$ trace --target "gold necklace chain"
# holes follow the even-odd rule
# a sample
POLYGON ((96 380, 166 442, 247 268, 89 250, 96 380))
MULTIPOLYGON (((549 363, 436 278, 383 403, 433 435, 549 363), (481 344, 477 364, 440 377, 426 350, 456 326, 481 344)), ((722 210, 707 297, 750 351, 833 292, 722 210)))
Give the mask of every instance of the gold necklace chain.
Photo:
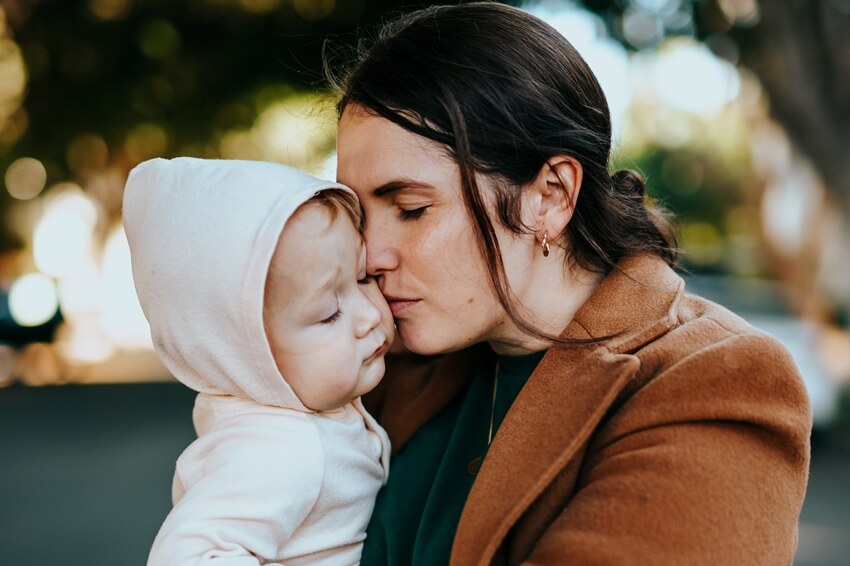
MULTIPOLYGON (((495 412, 498 386, 498 380, 500 365, 500 361, 497 357, 495 365, 490 420, 487 445, 488 449, 492 441, 494 429, 495 412)), ((483 460, 483 456, 477 456, 470 461, 466 467, 467 473, 472 476, 475 475, 480 467, 483 460)))
POLYGON ((494 378, 491 412, 487 445, 490 446, 493 435, 495 411, 496 405, 498 381, 499 374, 500 360, 497 358, 495 365, 494 378))

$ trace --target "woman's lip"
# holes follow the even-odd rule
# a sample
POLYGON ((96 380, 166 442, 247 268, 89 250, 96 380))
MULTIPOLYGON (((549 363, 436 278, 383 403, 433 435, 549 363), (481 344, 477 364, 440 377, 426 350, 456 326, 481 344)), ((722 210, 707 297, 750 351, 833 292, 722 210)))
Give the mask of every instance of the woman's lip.
POLYGON ((398 317, 420 301, 419 299, 388 299, 387 301, 393 316, 394 317, 398 317))

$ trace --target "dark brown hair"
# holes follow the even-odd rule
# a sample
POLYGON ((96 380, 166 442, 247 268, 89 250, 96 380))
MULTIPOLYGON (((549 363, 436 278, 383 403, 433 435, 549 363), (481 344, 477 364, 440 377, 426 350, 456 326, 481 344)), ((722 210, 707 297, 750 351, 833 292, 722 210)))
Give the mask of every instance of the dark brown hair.
POLYGON ((550 339, 518 315, 505 274, 501 253, 476 175, 483 175, 496 197, 496 214, 501 224, 516 233, 529 232, 520 219, 521 191, 555 155, 568 155, 583 166, 583 181, 572 217, 565 230, 554 242, 566 248, 568 269, 576 265, 591 272, 608 273, 624 257, 638 253, 655 254, 674 266, 678 256, 672 228, 663 212, 646 204, 644 181, 638 173, 626 169, 610 175, 611 123, 606 99, 591 69, 568 41, 551 26, 524 11, 493 2, 478 2, 452 6, 435 6, 405 15, 383 26, 375 40, 359 47, 355 62, 339 74, 326 59, 327 78, 340 90, 339 115, 349 106, 356 106, 389 120, 414 133, 443 145, 459 166, 464 201, 473 222, 496 295, 516 325, 535 336, 550 339))

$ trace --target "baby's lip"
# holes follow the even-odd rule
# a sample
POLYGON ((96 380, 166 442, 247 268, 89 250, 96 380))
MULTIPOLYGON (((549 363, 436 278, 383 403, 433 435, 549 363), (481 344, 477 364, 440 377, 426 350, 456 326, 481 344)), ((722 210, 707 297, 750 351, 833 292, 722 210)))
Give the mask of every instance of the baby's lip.
POLYGON ((383 339, 373 352, 368 356, 367 361, 372 361, 382 354, 386 351, 388 347, 388 343, 386 339, 383 339))

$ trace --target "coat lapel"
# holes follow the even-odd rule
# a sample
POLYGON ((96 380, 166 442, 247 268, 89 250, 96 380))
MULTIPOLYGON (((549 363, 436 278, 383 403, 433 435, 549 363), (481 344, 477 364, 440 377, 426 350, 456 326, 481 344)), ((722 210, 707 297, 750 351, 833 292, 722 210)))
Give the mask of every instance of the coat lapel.
POLYGON ((578 346, 553 346, 542 360, 515 401, 494 439, 466 502, 453 546, 452 564, 489 564, 506 535, 531 504, 586 443, 608 410, 639 367, 639 360, 628 352, 664 333, 674 325, 674 308, 681 294, 682 280, 660 260, 639 256, 620 264, 620 269, 607 276, 561 335, 570 338, 614 336, 602 345, 578 346))
POLYGON ((610 404, 616 397, 639 365, 633 356, 594 352, 580 350, 552 352, 544 358, 515 402, 502 424, 481 468, 467 500, 459 525, 454 545, 452 564, 488 564, 507 532, 525 510, 586 441, 610 404))

